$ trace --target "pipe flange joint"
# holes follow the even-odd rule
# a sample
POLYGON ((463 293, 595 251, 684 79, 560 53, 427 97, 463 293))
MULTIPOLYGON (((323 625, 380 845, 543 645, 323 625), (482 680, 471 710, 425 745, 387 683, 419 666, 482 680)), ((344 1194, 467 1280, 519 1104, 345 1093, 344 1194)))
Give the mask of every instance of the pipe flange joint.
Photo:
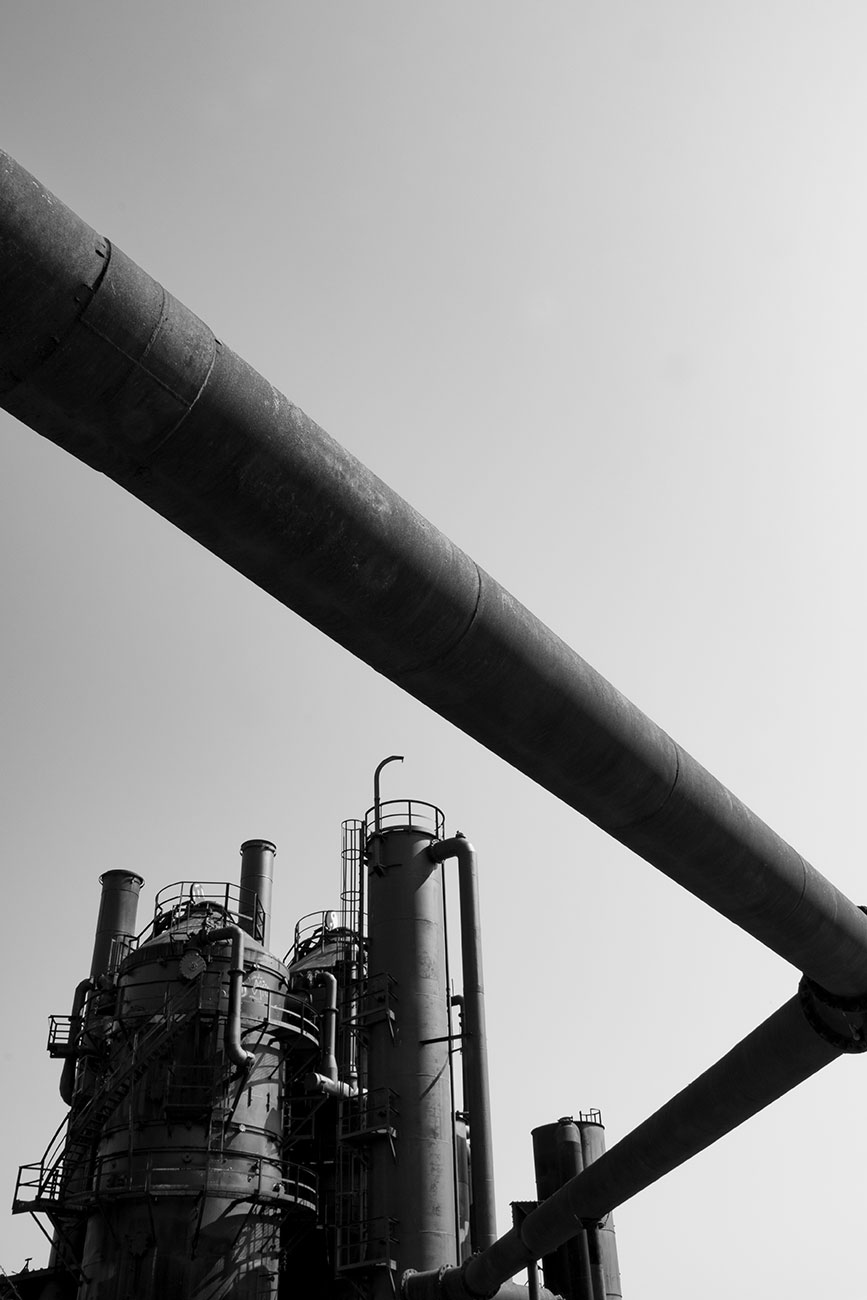
POLYGON ((826 989, 805 975, 801 982, 808 990, 813 1000, 832 1010, 844 1013, 867 1013, 867 994, 848 996, 835 994, 826 989))
POLYGON ((799 983, 798 994, 802 1011, 811 1028, 825 1041, 844 1053, 861 1053, 867 1051, 867 1038, 863 1016, 867 1009, 867 997, 839 997, 827 991, 804 975, 799 983), (820 1008, 842 1017, 842 1025, 840 1030, 835 1029, 822 1014, 820 1008))
POLYGON ((492 1300, 499 1289, 499 1284, 494 1290, 481 1293, 469 1287, 465 1280, 465 1271, 472 1257, 458 1267, 451 1265, 444 1265, 436 1271, 419 1272, 411 1268, 404 1271, 401 1280, 401 1295, 416 1300, 446 1300, 450 1297, 461 1298, 471 1297, 475 1300, 492 1300))

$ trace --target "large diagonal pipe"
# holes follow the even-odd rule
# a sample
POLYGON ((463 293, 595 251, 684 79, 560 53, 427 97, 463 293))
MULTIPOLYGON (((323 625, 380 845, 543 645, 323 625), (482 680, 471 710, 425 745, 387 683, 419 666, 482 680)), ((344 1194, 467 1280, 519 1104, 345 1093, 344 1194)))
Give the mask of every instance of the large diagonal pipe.
POLYGON ((676 744, 471 560, 220 341, 208 327, 6 155, 0 155, 0 404, 21 420, 117 482, 365 661, 529 776, 829 989, 850 996, 867 991, 867 917, 676 744))

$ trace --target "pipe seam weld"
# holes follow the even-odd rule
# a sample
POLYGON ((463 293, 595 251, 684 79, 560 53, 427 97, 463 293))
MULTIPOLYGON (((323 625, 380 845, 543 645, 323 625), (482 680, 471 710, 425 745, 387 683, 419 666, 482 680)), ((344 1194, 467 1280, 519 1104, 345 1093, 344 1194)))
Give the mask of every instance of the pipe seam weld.
POLYGON ((478 563, 468 556, 464 556, 473 567, 476 580, 476 592, 474 605, 470 612, 465 625, 453 639, 451 643, 443 648, 436 657, 402 666, 395 674, 393 678, 396 684, 412 693, 411 686, 403 687, 402 678, 411 678, 415 675, 442 668, 468 636, 477 620, 482 600, 484 571, 478 563))

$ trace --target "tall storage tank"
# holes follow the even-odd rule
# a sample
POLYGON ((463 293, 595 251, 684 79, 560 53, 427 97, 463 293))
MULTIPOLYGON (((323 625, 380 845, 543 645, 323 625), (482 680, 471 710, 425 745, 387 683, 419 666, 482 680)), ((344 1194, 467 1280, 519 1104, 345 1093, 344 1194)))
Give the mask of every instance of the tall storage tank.
POLYGON ((64 1154, 48 1183, 58 1211, 83 1223, 78 1300, 206 1300, 277 1300, 281 1231, 288 1218, 310 1223, 316 1206, 315 1177, 282 1157, 286 1049, 318 1050, 318 1026, 308 1003, 288 993, 288 969, 265 949, 262 912, 244 907, 243 891, 231 886, 183 883, 161 891, 150 932, 91 997, 91 1012, 102 1024, 102 1058, 79 1063, 64 1154))
POLYGON ((208 1297, 213 1300, 269 1300, 277 1295, 281 1217, 288 1212, 309 1213, 316 1207, 313 1179, 297 1168, 286 1168, 282 1158, 282 1040, 308 1032, 312 1046, 318 1041, 312 1021, 306 1025, 303 1004, 287 1009, 287 969, 250 934, 242 935, 243 975, 239 970, 240 1026, 253 1060, 246 1069, 231 1058, 225 1032, 230 1006, 234 939, 225 933, 233 912, 201 887, 162 892, 152 936, 126 958, 119 972, 116 1066, 109 1074, 106 1106, 128 1081, 129 1086, 104 1121, 93 1170, 93 1192, 102 1212, 90 1217, 82 1262, 88 1280, 79 1300, 102 1300, 110 1283, 113 1295, 208 1297))

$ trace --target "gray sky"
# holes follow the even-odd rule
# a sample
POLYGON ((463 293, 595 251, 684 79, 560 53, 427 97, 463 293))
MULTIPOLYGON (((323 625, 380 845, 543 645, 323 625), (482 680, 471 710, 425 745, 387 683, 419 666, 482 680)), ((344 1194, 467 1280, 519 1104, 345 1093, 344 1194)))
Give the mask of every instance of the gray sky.
MULTIPOLYGON (((867 902, 860 843, 863 788, 865 469, 867 11, 861 3, 613 1, 602 3, 113 3, 6 0, 0 7, 0 108, 5 149, 210 323, 217 333, 487 568, 850 895, 867 902)), ((2 955, 4 1111, 0 1119, 0 1167, 10 1198, 17 1164, 38 1159, 63 1111, 44 1046, 47 1014, 65 1011, 88 964, 101 870, 123 865, 146 876, 143 921, 159 886, 185 876, 236 878, 240 841, 261 834, 279 843, 274 947, 288 948, 296 916, 337 899, 341 819, 365 813, 375 762, 400 751, 383 792, 432 800, 480 849, 500 1224, 509 1226, 508 1202, 533 1195, 529 1128, 598 1105, 613 1143, 795 992, 797 973, 311 629, 113 485, 0 415, 0 569, 4 623, 0 703, 6 903, 2 955)), ((862 1300, 864 1062, 844 1059, 616 1214, 625 1297, 862 1300)), ((30 1220, 0 1218, 0 1264, 46 1254, 30 1220)))

